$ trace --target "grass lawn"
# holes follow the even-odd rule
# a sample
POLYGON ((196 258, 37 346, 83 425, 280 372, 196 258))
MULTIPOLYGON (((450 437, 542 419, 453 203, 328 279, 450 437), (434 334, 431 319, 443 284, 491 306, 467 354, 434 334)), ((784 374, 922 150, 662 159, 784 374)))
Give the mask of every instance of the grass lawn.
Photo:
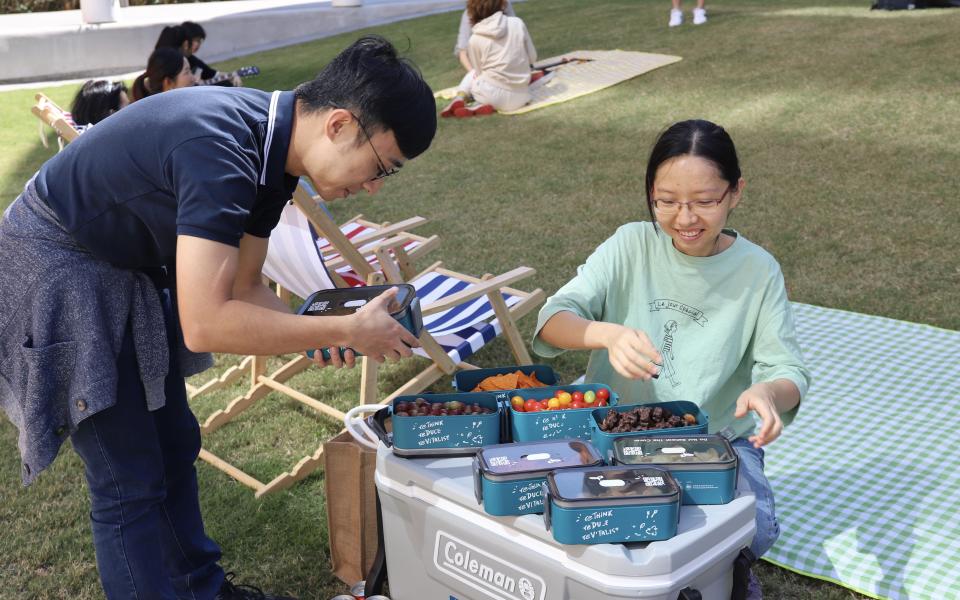
MULTIPOLYGON (((960 162, 960 67, 960 11, 869 12, 867 1, 725 0, 711 7, 707 26, 667 29, 667 3, 630 0, 533 0, 517 5, 543 58, 576 49, 622 49, 681 55, 685 60, 605 91, 522 116, 443 121, 431 151, 408 166, 375 197, 330 205, 341 221, 360 212, 376 220, 395 220, 418 213, 432 220, 423 230, 446 240, 435 256, 454 269, 476 274, 502 272, 523 263, 538 269, 529 287, 554 292, 597 245, 623 223, 645 219, 642 164, 657 133, 675 120, 702 116, 726 126, 738 146, 747 184, 746 197, 729 224, 780 259, 792 300, 958 329, 960 187, 953 173, 960 162)), ((0 556, 0 598, 99 598, 100 594, 86 514, 88 506, 80 461, 70 449, 29 489, 20 488, 15 429, 4 420, 0 427, 0 520, 4 525, 0 556)), ((224 548, 224 566, 266 589, 322 600, 344 590, 329 572, 322 472, 287 490, 258 501, 242 486, 201 462, 198 469, 207 529, 224 548)), ((264 482, 270 480, 337 430, 337 425, 288 400, 270 397, 205 442, 264 482)), ((28 177, 55 151, 39 144, 36 119, 29 114, 33 90, 0 93, 0 211, 16 197, 28 177)), ((408 51, 435 89, 455 84, 461 75, 451 52, 459 14, 450 13, 376 28, 408 51)), ((310 77, 356 33, 228 61, 219 67, 257 64, 264 74, 246 83, 268 90, 288 88, 310 77)), ((768 598, 821 600, 863 596, 765 564, 759 570, 768 598)), ((297 388, 347 407, 355 401, 360 372, 316 372, 295 379, 297 388)), ((584 371, 587 353, 570 353, 550 362, 566 382, 584 371)), ((382 392, 406 380, 419 365, 412 361, 384 369, 382 392)), ((484 366, 513 363, 505 344, 498 342, 474 358, 484 366)), ((241 391, 238 387, 195 404, 201 420, 241 391)), ((68 105, 76 85, 43 90, 56 101, 68 105)), ((529 336, 535 318, 527 317, 520 327, 529 336)))

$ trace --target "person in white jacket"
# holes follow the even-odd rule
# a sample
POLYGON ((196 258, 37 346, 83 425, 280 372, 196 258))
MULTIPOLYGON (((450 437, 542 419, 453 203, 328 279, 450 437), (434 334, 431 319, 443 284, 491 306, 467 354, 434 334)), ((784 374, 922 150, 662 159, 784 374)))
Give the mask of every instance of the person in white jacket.
POLYGON ((518 109, 530 101, 529 87, 531 74, 531 64, 536 61, 536 51, 524 22, 519 18, 504 14, 506 0, 467 0, 467 11, 472 27, 472 33, 467 46, 467 56, 473 68, 464 78, 458 88, 457 97, 441 112, 441 116, 468 116, 490 114, 497 110, 508 111, 518 109), (473 105, 467 106, 471 98, 476 101, 473 105))

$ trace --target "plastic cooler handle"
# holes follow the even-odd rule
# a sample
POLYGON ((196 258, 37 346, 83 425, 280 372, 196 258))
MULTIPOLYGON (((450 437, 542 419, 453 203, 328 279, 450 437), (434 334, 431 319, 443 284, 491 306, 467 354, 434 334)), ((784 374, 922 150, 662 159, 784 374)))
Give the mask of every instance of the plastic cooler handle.
POLYGON ((543 515, 545 527, 547 531, 550 531, 552 523, 551 506, 551 497, 547 483, 543 481, 542 486, 542 494, 544 501, 544 511, 543 515))
POLYGON ((378 435, 367 424, 361 414, 369 412, 376 412, 385 408, 384 406, 377 404, 371 405, 362 405, 354 407, 348 410, 344 417, 344 424, 346 429, 357 442, 366 447, 376 450, 380 439, 378 435))
POLYGON ((473 477, 474 485, 474 491, 477 502, 481 505, 483 504, 483 495, 481 477, 479 458, 479 455, 474 455, 472 462, 473 477))

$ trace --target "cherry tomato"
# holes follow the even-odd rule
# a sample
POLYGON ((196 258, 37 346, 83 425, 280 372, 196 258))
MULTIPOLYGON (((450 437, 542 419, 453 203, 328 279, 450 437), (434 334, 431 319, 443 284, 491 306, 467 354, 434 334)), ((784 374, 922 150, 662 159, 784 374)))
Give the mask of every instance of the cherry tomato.
POLYGON ((524 406, 525 412, 535 412, 541 410, 540 404, 537 400, 533 399, 529 399, 525 401, 524 406))
POLYGON ((578 400, 583 401, 584 397, 584 393, 578 390, 579 391, 574 391, 571 395, 573 401, 577 401, 578 400))
POLYGON ((608 404, 606 400, 599 400, 596 402, 596 406, 601 407, 606 407, 608 404))
POLYGON ((585 408, 588 406, 582 399, 580 400, 576 400, 576 399, 571 402, 570 408, 574 409, 585 408))
POLYGON ((605 388, 599 388, 596 392, 596 400, 608 400, 610 396, 609 390, 605 388))
POLYGON ((584 393, 584 402, 588 405, 593 405, 596 399, 596 394, 593 390, 589 390, 584 393))
MULTIPOLYGON (((551 399, 545 399, 541 401, 540 400, 540 404, 541 410, 548 410, 550 409, 549 402, 551 399)), ((554 399, 556 398, 551 398, 554 399)))
POLYGON ((561 404, 561 400, 557 398, 552 398, 548 400, 548 408, 553 409, 555 409, 560 408, 561 404))
POLYGON ((519 412, 524 412, 525 408, 525 402, 523 398, 519 396, 513 396, 511 399, 511 405, 513 409, 519 412))

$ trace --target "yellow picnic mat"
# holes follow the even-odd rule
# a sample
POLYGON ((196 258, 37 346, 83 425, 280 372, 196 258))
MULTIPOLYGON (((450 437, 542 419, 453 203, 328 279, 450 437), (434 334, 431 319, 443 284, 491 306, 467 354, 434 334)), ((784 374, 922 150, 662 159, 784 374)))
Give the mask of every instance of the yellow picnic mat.
MULTIPOLYGON (((568 58, 571 62, 558 66, 554 69, 555 75, 543 85, 531 87, 532 101, 520 109, 500 114, 520 114, 576 98, 617 84, 653 70, 683 60, 678 56, 617 50, 610 51, 575 51, 562 55, 541 60, 540 64, 553 64, 568 58), (587 62, 578 62, 574 59, 591 59, 587 62)), ((442 99, 452 99, 456 93, 456 87, 441 90, 435 93, 435 97, 442 99)))

